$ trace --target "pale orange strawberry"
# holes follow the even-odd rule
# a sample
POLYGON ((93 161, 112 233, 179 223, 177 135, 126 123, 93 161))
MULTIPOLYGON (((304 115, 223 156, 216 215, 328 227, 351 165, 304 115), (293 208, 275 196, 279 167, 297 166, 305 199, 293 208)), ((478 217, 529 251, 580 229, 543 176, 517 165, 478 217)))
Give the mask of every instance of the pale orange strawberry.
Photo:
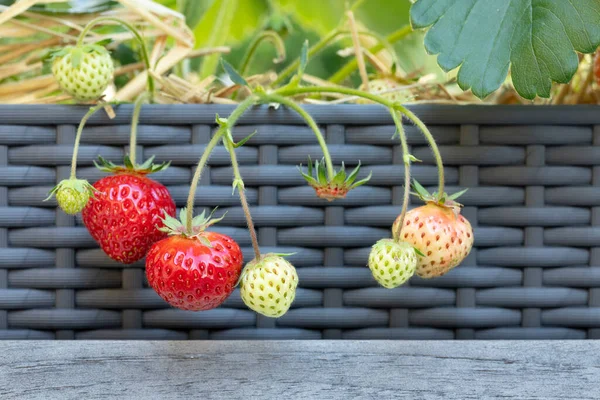
MULTIPOLYGON (((431 195, 415 181, 415 188, 419 196, 425 201, 426 205, 413 209, 406 213, 401 230, 397 239, 409 243, 422 253, 418 258, 416 274, 423 278, 430 278, 442 276, 450 270, 460 264, 468 256, 474 241, 473 231, 469 222, 460 212, 461 205, 453 200, 464 192, 458 193, 453 196, 444 196, 440 197, 436 194, 431 195)), ((398 225, 401 221, 399 216, 393 227, 393 231, 397 232, 398 225)))

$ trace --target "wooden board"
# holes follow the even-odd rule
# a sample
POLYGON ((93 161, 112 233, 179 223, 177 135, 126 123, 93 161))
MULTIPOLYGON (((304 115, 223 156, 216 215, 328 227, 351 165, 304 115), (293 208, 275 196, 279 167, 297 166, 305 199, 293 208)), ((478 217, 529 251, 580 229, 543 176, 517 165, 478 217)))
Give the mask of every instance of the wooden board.
POLYGON ((221 399, 226 398, 263 399, 302 398, 307 399, 394 398, 403 397, 417 399, 480 399, 501 397, 507 399, 597 399, 600 395, 600 343, 596 341, 359 341, 194 341, 108 341, 44 342, 0 341, 0 399, 31 399, 156 398, 221 399))

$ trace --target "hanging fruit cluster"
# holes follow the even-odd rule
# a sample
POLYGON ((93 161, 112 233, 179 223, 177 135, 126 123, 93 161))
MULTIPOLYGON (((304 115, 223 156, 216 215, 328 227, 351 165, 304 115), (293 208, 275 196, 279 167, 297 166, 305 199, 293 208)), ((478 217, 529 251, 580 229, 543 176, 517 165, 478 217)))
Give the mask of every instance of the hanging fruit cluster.
POLYGON ((148 71, 150 67, 145 45, 136 29, 115 18, 103 17, 90 22, 82 32, 76 46, 58 50, 52 54, 53 72, 62 89, 78 100, 99 102, 83 118, 77 130, 70 178, 59 183, 49 194, 56 195, 58 206, 68 214, 82 213, 84 225, 106 254, 116 261, 127 264, 146 258, 146 274, 150 285, 169 305, 186 310, 200 311, 215 308, 223 303, 239 284, 242 299, 249 308, 268 317, 277 318, 285 314, 293 303, 299 279, 294 266, 281 254, 261 254, 235 152, 254 134, 236 143, 233 139, 232 130, 239 119, 249 108, 257 104, 282 105, 298 113, 313 131, 324 155, 323 160, 309 161, 307 173, 300 172, 319 197, 331 201, 345 197, 349 191, 368 182, 371 176, 357 181, 361 163, 348 174, 343 166, 336 172, 323 136, 314 120, 293 98, 312 94, 337 93, 353 96, 386 107, 392 115, 403 150, 404 174, 404 199, 402 209, 392 228, 392 238, 381 239, 373 247, 368 259, 368 265, 377 281, 387 289, 402 285, 415 273, 424 279, 441 276, 462 262, 473 246, 473 234, 469 223, 460 213, 461 205, 454 200, 463 192, 448 196, 444 191, 444 170, 437 146, 428 128, 393 96, 382 97, 363 90, 324 86, 301 86, 300 82, 308 60, 308 44, 304 44, 296 73, 284 86, 264 88, 258 85, 252 86, 230 65, 223 60, 223 67, 236 86, 245 90, 245 97, 227 118, 216 116, 218 130, 207 145, 198 163, 191 185, 186 208, 175 218, 176 206, 167 188, 147 176, 168 167, 169 163, 153 164, 153 157, 138 165, 136 154, 137 126, 142 105, 153 100, 154 86, 152 74, 148 74, 148 91, 137 97, 132 117, 129 152, 120 166, 100 157, 97 168, 110 174, 92 185, 76 176, 77 154, 84 126, 91 116, 106 105, 101 99, 102 93, 110 81, 113 68, 109 54, 101 43, 82 45, 84 36, 97 22, 109 20, 123 25, 140 41, 140 48, 148 71), (222 143, 229 154, 233 170, 233 189, 238 191, 252 242, 255 257, 243 267, 241 248, 232 238, 206 229, 222 220, 204 213, 194 217, 194 199, 200 177, 213 149, 222 143), (438 192, 430 194, 415 180, 412 184, 417 196, 427 204, 407 212, 411 185, 410 164, 416 160, 409 152, 402 121, 404 116, 419 127, 433 150, 438 168, 438 192))

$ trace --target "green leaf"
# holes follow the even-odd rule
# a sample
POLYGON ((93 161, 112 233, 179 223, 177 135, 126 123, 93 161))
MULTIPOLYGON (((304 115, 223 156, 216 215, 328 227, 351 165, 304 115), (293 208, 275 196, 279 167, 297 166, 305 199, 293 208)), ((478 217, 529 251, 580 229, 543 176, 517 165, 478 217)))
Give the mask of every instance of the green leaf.
POLYGON ((364 179, 361 180, 354 183, 350 186, 350 189, 353 189, 357 187, 361 186, 365 184, 370 180, 372 176, 372 172, 370 172, 368 176, 364 179))
POLYGON ((415 179, 413 179, 413 187, 417 193, 421 198, 426 198, 430 197, 430 195, 428 191, 415 179))
POLYGON ((225 60, 221 58, 221 63, 224 70, 229 76, 232 81, 236 84, 243 86, 249 86, 247 82, 235 69, 232 65, 225 60))
POLYGON ((360 169, 361 165, 360 160, 358 164, 355 168, 348 176, 346 180, 347 185, 348 184, 352 184, 356 179, 360 169))
POLYGON ((415 250, 416 254, 422 257, 425 257, 425 253, 424 255, 418 248, 414 247, 412 248, 415 250))
POLYGON ((101 40, 94 43, 94 45, 104 47, 113 42, 113 39, 109 38, 108 38, 101 40))
POLYGON ((218 125, 222 127, 227 125, 227 118, 223 118, 218 115, 220 114, 215 114, 215 121, 218 125))
POLYGON ((431 27, 425 36, 425 47, 430 54, 438 54, 438 63, 447 72, 460 66, 457 78, 459 86, 465 90, 470 88, 476 96, 483 98, 493 92, 504 82, 510 66, 513 83, 518 93, 526 99, 533 99, 537 96, 549 98, 552 81, 563 83, 568 82, 577 70, 578 62, 576 51, 583 53, 593 53, 600 43, 600 2, 596 0, 515 0, 509 1, 487 0, 417 0, 411 9, 411 21, 414 28, 424 28, 431 27))
POLYGON ((198 236, 198 240, 205 246, 209 248, 212 248, 212 245, 209 239, 204 236, 198 236))
POLYGON ((334 177, 332 181, 332 183, 341 185, 342 184, 345 182, 346 177, 346 173, 344 169, 345 168, 343 168, 339 170, 339 171, 334 177))
POLYGON ((233 143, 234 148, 238 148, 242 146, 255 135, 257 134, 257 130, 255 130, 255 131, 241 140, 237 143, 233 143))
POLYGON ((315 160, 315 165, 318 182, 323 185, 327 184, 328 182, 326 173, 326 169, 324 165, 324 161, 319 163, 318 159, 316 162, 315 160))
POLYGON ((300 59, 300 63, 298 69, 297 75, 298 79, 302 79, 301 78, 304 73, 306 66, 308 62, 308 40, 305 40, 302 47, 300 59))
POLYGON ((129 155, 125 155, 124 160, 124 164, 126 168, 130 169, 134 169, 134 166, 132 160, 131 160, 129 155))
POLYGON ((153 155, 149 158, 139 166, 139 169, 144 170, 149 169, 153 166, 153 162, 155 158, 155 155, 153 155))
POLYGON ((448 197, 449 200, 454 200, 461 196, 468 191, 468 188, 453 194, 449 196, 448 197))
POLYGON ((412 162, 420 162, 423 160, 418 159, 411 154, 406 154, 403 156, 403 160, 405 164, 409 164, 412 162))

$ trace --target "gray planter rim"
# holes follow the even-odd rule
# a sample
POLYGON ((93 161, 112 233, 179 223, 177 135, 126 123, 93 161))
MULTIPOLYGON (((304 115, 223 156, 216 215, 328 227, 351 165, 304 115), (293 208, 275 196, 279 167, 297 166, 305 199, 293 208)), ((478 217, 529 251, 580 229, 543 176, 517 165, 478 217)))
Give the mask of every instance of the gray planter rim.
MULTIPOLYGON (((600 107, 593 105, 536 106, 532 105, 457 105, 417 104, 408 106, 415 113, 427 124, 442 125, 468 124, 487 125, 588 125, 600 124, 600 107)), ((0 122, 5 125, 44 125, 77 124, 89 108, 85 106, 73 105, 18 105, 0 104, 0 122)), ((235 107, 233 105, 195 104, 154 105, 145 105, 140 116, 142 124, 169 125, 214 124, 216 114, 223 116, 229 115, 235 107)), ((305 105, 304 107, 319 124, 367 125, 391 125, 393 122, 387 110, 380 105, 351 105, 305 105)), ((255 107, 247 112, 240 120, 239 124, 304 124, 303 120, 292 111, 282 107, 276 110, 265 105, 255 107)), ((103 113, 98 113, 89 120, 88 125, 109 125, 128 124, 131 118, 132 104, 122 104, 115 107, 117 116, 112 121, 103 113)))

